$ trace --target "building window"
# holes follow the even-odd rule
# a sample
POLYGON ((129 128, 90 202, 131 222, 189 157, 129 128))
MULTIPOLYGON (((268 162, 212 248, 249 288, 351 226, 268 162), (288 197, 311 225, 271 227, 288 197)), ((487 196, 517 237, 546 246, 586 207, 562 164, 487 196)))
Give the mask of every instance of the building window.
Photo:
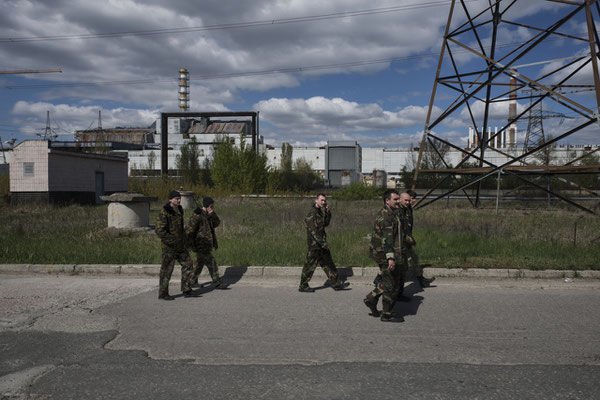
POLYGON ((24 162, 23 165, 23 176, 26 177, 33 177, 34 175, 34 163, 32 162, 24 162))

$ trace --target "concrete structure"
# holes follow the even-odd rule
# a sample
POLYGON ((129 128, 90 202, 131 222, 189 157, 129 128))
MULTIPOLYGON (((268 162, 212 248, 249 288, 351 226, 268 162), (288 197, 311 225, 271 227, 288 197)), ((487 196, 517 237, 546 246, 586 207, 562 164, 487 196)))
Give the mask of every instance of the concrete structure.
POLYGON ((109 202, 108 211, 108 227, 123 229, 139 228, 149 226, 150 201, 157 201, 157 197, 148 197, 135 193, 114 193, 109 196, 100 196, 101 200, 109 202))
MULTIPOLYGON (((362 157, 361 172, 368 182, 372 182, 372 178, 366 179, 371 176, 374 170, 385 171, 387 175, 388 185, 392 187, 399 178, 403 168, 412 170, 418 156, 418 149, 400 148, 363 147, 361 151, 362 157)), ((303 158, 311 164, 314 170, 325 176, 325 164, 326 152, 325 147, 299 147, 293 149, 292 157, 293 161, 303 158)), ((598 145, 564 145, 553 146, 553 156, 557 163, 565 163, 587 152, 597 149, 598 145)), ((269 167, 279 168, 281 161, 281 148, 274 148, 265 150, 269 167)), ((485 159, 498 165, 510 160, 507 156, 490 149, 485 155, 485 159)), ((449 164, 456 165, 461 161, 463 154, 455 150, 451 150, 446 153, 446 160, 449 164)), ((517 157, 523 149, 516 147, 508 148, 502 147, 501 151, 517 157)))
POLYGON ((360 182, 362 179, 362 159, 361 146, 356 141, 328 141, 325 151, 325 178, 330 187, 339 187, 348 185, 352 183, 360 182))
POLYGON ((195 208, 194 197, 194 192, 190 191, 178 190, 181 196, 181 205, 183 209, 193 209, 195 208))
POLYGON ((228 137, 234 145, 239 147, 244 139, 247 146, 251 146, 257 151, 263 146, 262 139, 258 134, 258 112, 238 112, 190 113, 177 112, 175 113, 163 113, 165 118, 164 131, 162 118, 156 120, 148 129, 151 133, 142 148, 128 150, 130 175, 144 176, 159 175, 162 171, 177 174, 177 157, 180 153, 182 146, 193 141, 200 155, 199 160, 201 166, 208 159, 212 159, 214 149, 224 137, 228 137), (164 152, 162 147, 163 137, 166 137, 167 148, 164 152), (243 117, 251 118, 244 121, 243 117))
MULTIPOLYGON (((159 125, 157 120, 156 127, 160 125, 161 175, 167 175, 170 168, 168 164, 169 159, 168 154, 171 149, 171 139, 173 135, 169 133, 169 120, 174 118, 191 122, 192 126, 187 130, 187 139, 192 134, 197 132, 202 135, 212 135, 208 142, 203 141, 207 138, 203 136, 197 138, 196 143, 206 144, 210 150, 219 145, 219 140, 223 137, 235 138, 236 134, 240 141, 247 140, 246 142, 254 151, 258 151, 259 145, 259 117, 258 112, 252 111, 238 111, 234 112, 162 112, 159 125), (226 118, 226 120, 216 121, 211 118, 226 118), (193 130, 197 124, 199 127, 198 132, 193 130), (227 133, 233 131, 233 136, 227 133), (242 120, 239 118, 247 118, 242 120)), ((185 140, 186 135, 182 135, 185 140)))
POLYGON ((122 154, 101 154, 85 153, 78 151, 52 148, 48 140, 27 140, 22 142, 14 148, 10 168, 10 181, 11 203, 14 205, 25 202, 66 203, 72 202, 87 203, 101 203, 100 196, 109 193, 128 191, 127 158, 122 154))
POLYGON ((125 143, 139 145, 145 145, 149 143, 153 143, 153 128, 119 128, 103 129, 99 129, 83 130, 75 131, 75 141, 97 147, 108 147, 112 148, 112 143, 125 143))

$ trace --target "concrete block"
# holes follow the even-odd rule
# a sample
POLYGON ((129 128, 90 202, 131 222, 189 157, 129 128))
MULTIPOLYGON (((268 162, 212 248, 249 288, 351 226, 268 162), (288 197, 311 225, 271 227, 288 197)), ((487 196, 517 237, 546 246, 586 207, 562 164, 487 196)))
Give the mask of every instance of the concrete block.
POLYGON ((462 272, 461 276, 467 277, 482 278, 508 278, 509 276, 507 271, 502 269, 484 269, 474 268, 472 269, 461 270, 462 272))
POLYGON ((428 267, 429 268, 424 268, 424 275, 428 277, 434 276, 437 277, 455 277, 460 276, 460 275, 463 270, 461 269, 438 268, 428 267))
MULTIPOLYGON (((220 273, 224 276, 242 276, 263 277, 263 271, 264 267, 260 266, 225 266, 221 267, 220 265, 219 269, 220 273)), ((209 275, 208 271, 205 267, 206 275, 209 275)), ((205 271, 203 270, 202 274, 204 275, 205 271)))
POLYGON ((533 270, 523 270, 522 272, 524 278, 533 278, 550 279, 571 278, 575 276, 574 271, 562 270, 539 270, 541 271, 533 270))
POLYGON ((29 266, 28 272, 37 273, 48 273, 46 274, 62 273, 73 274, 75 269, 75 265, 71 264, 33 264, 29 266))
POLYGON ((120 265, 100 264, 83 264, 81 265, 75 265, 73 273, 78 274, 105 275, 116 275, 120 274, 121 269, 120 265))
POLYGON ((523 277, 522 276, 522 270, 518 269, 506 269, 509 278, 514 278, 514 279, 523 277))
MULTIPOLYGON (((302 269, 301 267, 275 267, 265 266, 263 269, 263 275, 265 278, 272 277, 295 277, 300 278, 302 269)), ((315 271, 314 277, 321 277, 317 275, 317 271, 315 271)), ((325 275, 321 269, 322 277, 324 277, 325 275)))
POLYGON ((0 273, 27 273, 29 270, 30 264, 0 264, 0 273))
POLYGON ((160 265, 154 264, 139 264, 137 265, 122 265, 120 271, 121 275, 134 276, 158 276, 160 271, 160 265))
POLYGON ((600 279, 600 271, 598 270, 586 270, 582 271, 578 271, 576 275, 582 278, 585 278, 600 279))
POLYGON ((368 278, 371 279, 375 279, 375 278, 379 272, 379 268, 377 267, 366 267, 362 268, 362 277, 368 278))
MULTIPOLYGON (((362 277, 362 267, 337 267, 339 277, 349 278, 352 277, 362 277)), ((322 276, 325 276, 324 272, 322 276)))
POLYGON ((145 202, 136 202, 120 203, 114 202, 109 204, 108 209, 108 227, 119 228, 117 229, 129 228, 144 227, 149 225, 149 203, 145 202))

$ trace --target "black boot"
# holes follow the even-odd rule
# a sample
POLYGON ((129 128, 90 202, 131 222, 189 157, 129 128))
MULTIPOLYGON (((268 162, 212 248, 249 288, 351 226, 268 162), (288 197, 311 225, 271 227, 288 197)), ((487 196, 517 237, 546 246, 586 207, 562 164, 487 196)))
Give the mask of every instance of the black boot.
POLYGON ((398 323, 400 322, 404 322, 404 318, 402 316, 388 315, 382 314, 380 318, 381 321, 384 322, 394 322, 398 323))
POLYGON ((430 287, 432 282, 435 280, 435 277, 429 279, 424 277, 425 276, 418 276, 417 279, 419 283, 422 288, 430 287))
POLYGON ((374 317, 379 317, 380 315, 380 313, 377 307, 376 303, 373 302, 369 300, 368 296, 367 298, 363 299, 364 304, 369 308, 371 312, 372 313, 368 314, 374 317))
POLYGON ((334 290, 336 291, 345 290, 349 287, 350 283, 348 282, 340 282, 338 285, 333 287, 334 290))

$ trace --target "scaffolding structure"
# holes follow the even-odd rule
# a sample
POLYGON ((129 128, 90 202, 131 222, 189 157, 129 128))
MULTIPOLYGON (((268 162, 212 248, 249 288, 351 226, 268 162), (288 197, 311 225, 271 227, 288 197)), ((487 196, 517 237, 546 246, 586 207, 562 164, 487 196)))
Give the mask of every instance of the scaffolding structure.
POLYGON ((541 10, 534 18, 516 17, 519 5, 526 6, 531 4, 523 0, 499 0, 476 4, 463 0, 452 0, 450 8, 412 184, 414 190, 420 173, 435 173, 445 175, 420 200, 418 206, 422 207, 461 191, 476 208, 480 206, 482 183, 488 177, 498 177, 498 192, 501 175, 513 176, 526 185, 536 188, 589 213, 593 211, 551 188, 550 180, 554 178, 585 191, 600 199, 600 194, 578 185, 561 176, 577 173, 600 174, 600 164, 582 168, 576 163, 597 149, 561 165, 535 165, 531 160, 567 138, 573 140, 582 136, 600 143, 599 111, 600 107, 600 82, 598 64, 600 39, 594 22, 600 17, 600 7, 597 0, 539 0, 540 5, 555 6, 552 13, 541 10), (494 146, 497 136, 506 137, 517 124, 526 125, 530 116, 540 110, 542 100, 560 109, 559 115, 574 114, 568 123, 555 128, 551 137, 523 138, 528 142, 521 152, 494 146), (462 142, 454 142, 436 133, 442 124, 454 121, 466 115, 475 129, 476 145, 467 149, 462 142), (515 101, 523 100, 517 111, 511 106, 509 117, 496 133, 485 129, 496 116, 500 105, 515 101), (442 148, 459 150, 464 158, 452 168, 444 159, 442 148), (429 157, 438 157, 442 168, 431 169, 422 164, 425 151, 429 157), (516 30, 522 40, 518 42, 504 43, 498 38, 516 30), (449 185, 440 195, 431 195, 435 190, 449 185), (544 59, 548 54, 564 56, 553 60, 544 59), (526 90, 536 94, 519 97, 526 90), (582 31, 574 32, 576 26, 586 27, 582 31), (546 184, 540 182, 540 175, 546 176, 546 184), (498 158, 506 160, 502 162, 490 161, 498 158))

